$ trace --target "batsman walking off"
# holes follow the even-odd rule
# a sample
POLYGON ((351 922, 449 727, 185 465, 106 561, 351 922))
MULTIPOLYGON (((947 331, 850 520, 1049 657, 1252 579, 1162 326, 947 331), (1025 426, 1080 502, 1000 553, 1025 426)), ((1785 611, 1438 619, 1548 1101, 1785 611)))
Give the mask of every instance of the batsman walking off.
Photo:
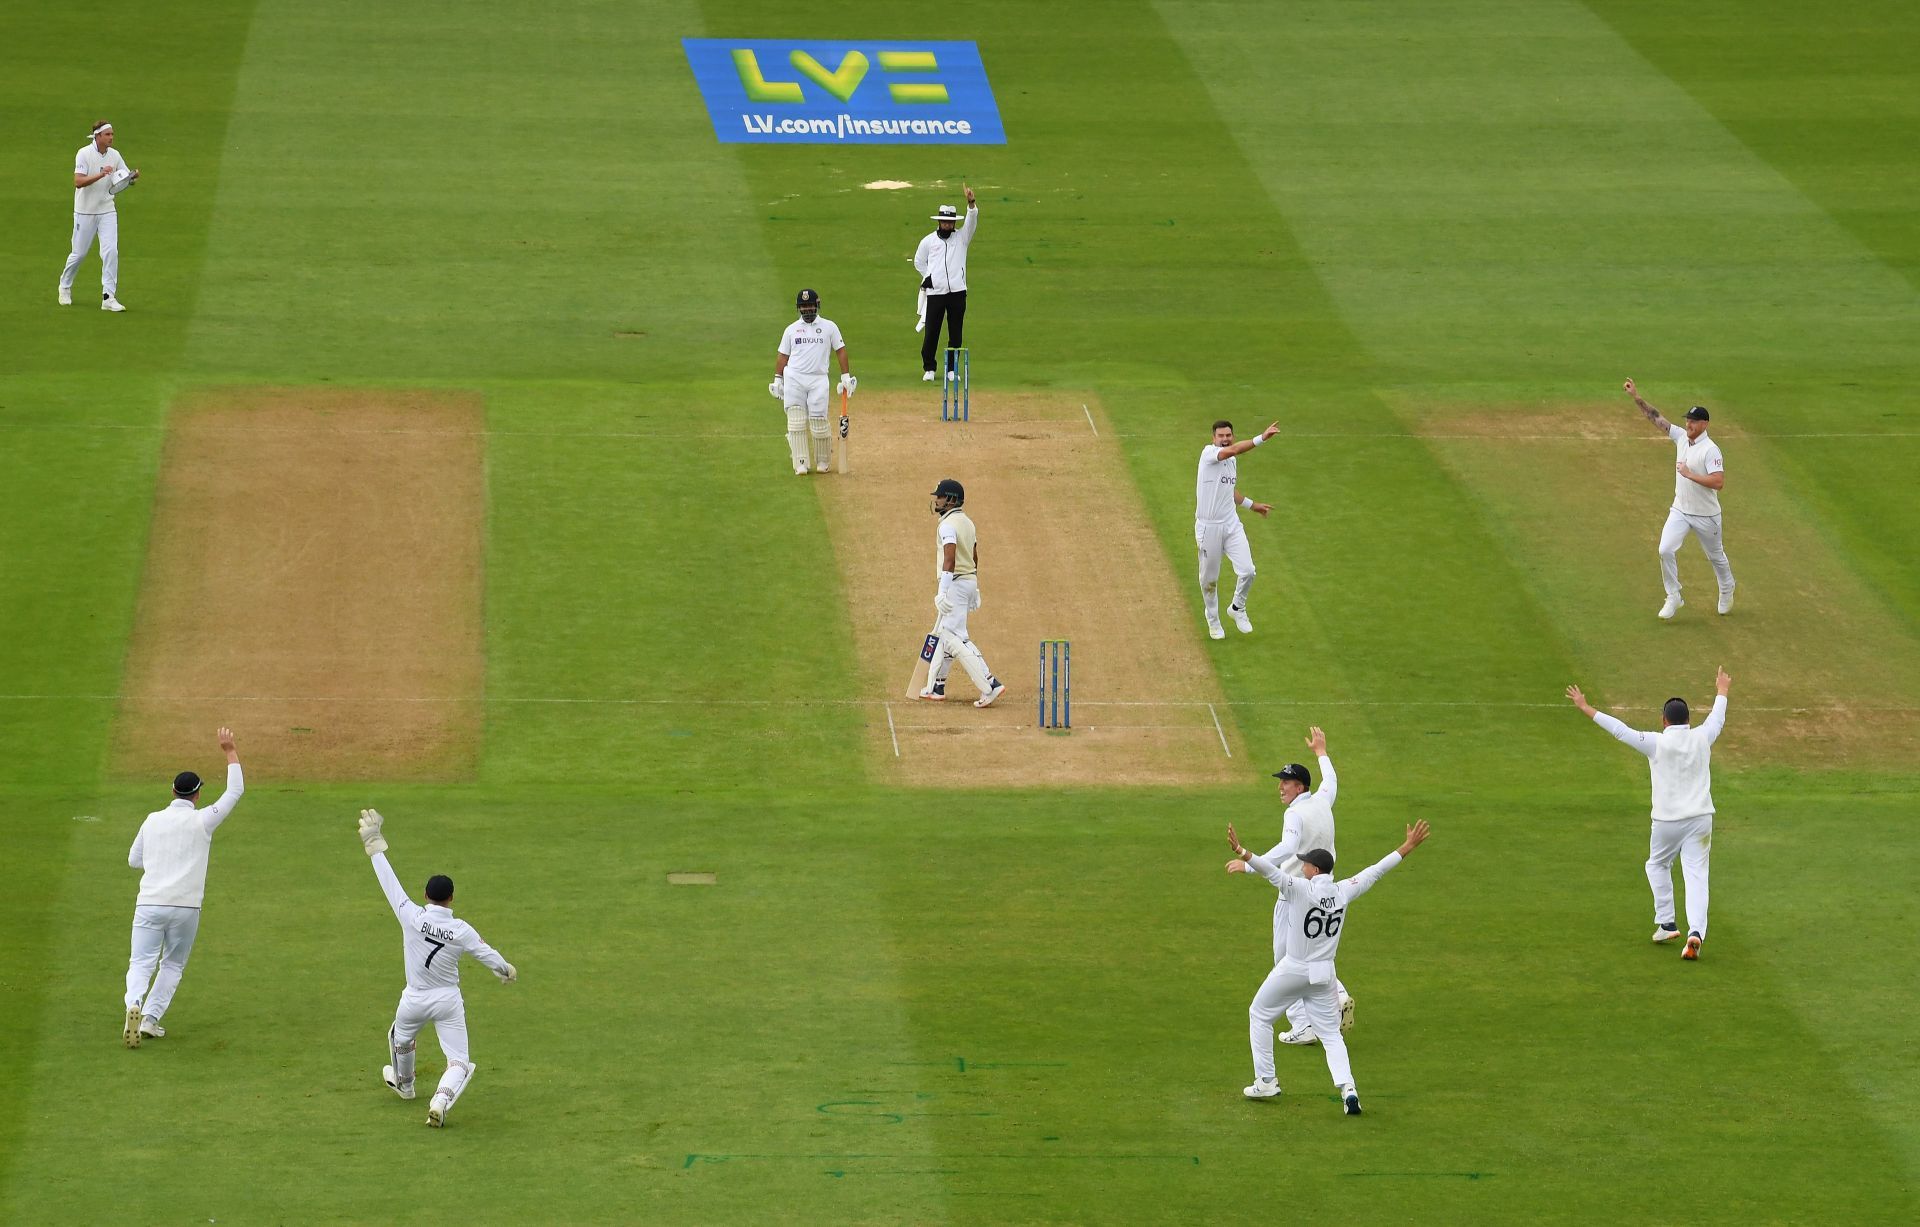
POLYGON ((961 482, 950 478, 939 481, 932 495, 932 510, 940 519, 937 535, 938 590, 935 598, 937 643, 929 669, 927 686, 918 697, 930 701, 945 701, 947 678, 953 661, 957 658, 980 693, 976 708, 990 707, 1007 689, 990 671, 979 649, 970 642, 967 626, 968 614, 981 606, 977 577, 979 550, 975 526, 963 509, 965 493, 961 482))
POLYGON ((1682 865, 1689 929, 1682 958, 1698 960, 1707 931, 1709 890, 1709 860, 1715 807, 1711 796, 1710 749, 1724 727, 1731 681, 1722 668, 1716 678, 1717 695, 1710 714, 1698 728, 1689 728, 1689 707, 1683 698, 1670 698, 1663 706, 1660 733, 1639 732, 1589 704, 1578 686, 1568 686, 1566 694, 1579 710, 1611 735, 1650 759, 1652 786, 1652 828, 1646 872, 1654 899, 1656 928, 1651 940, 1661 944, 1678 938, 1671 865, 1677 857, 1682 865))
POLYGON ((801 317, 785 329, 777 350, 775 374, 768 390, 785 408, 791 462, 796 475, 807 475, 810 452, 815 472, 826 473, 830 468, 832 441, 829 425, 827 383, 830 355, 837 357, 842 372, 836 390, 849 397, 857 386, 857 379, 852 375, 844 342, 835 322, 819 316, 821 301, 817 292, 810 288, 799 290, 795 301, 801 317))
POLYGON ((1235 504, 1265 518, 1272 506, 1239 496, 1237 489, 1237 458, 1279 434, 1277 421, 1251 440, 1235 443, 1232 422, 1222 419, 1213 424, 1213 442, 1201 450, 1197 476, 1195 538, 1199 553, 1199 578, 1209 636, 1217 640, 1226 637, 1219 620, 1217 588, 1222 557, 1231 563, 1237 581, 1229 613, 1241 633, 1250 633, 1253 628, 1247 610, 1247 595, 1256 573, 1235 504))
POLYGON ((426 1124, 443 1128, 447 1114, 466 1089, 477 1067, 470 1058, 458 963, 462 954, 475 958, 506 984, 517 980, 517 970, 482 939, 472 926, 452 915, 453 881, 444 875, 433 875, 425 885, 426 906, 410 901, 385 857, 388 844, 382 833, 384 819, 376 810, 361 810, 358 833, 383 891, 402 929, 406 988, 401 995, 388 1036, 389 1063, 383 1069, 383 1081, 403 1100, 415 1099, 416 1036, 431 1022, 448 1065, 431 1100, 426 1124))
POLYGON ((1697 538, 1714 571, 1718 585, 1718 614, 1727 615, 1733 607, 1735 581, 1723 545, 1719 492, 1725 485, 1724 465, 1720 450, 1708 436, 1709 410, 1696 404, 1687 411, 1683 427, 1672 424, 1639 395, 1631 378, 1623 386, 1641 412, 1676 444, 1676 494, 1660 536, 1658 550, 1665 597, 1657 616, 1670 621, 1684 604, 1677 563, 1678 551, 1689 533, 1697 538))

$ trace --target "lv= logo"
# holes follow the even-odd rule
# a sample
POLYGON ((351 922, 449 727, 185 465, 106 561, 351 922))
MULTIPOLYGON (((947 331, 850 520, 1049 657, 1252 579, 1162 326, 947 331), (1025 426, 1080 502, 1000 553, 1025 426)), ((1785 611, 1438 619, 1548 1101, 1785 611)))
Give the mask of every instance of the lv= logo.
MULTIPOLYGON (((869 72, 871 61, 860 50, 850 50, 843 56, 838 67, 830 71, 808 52, 794 49, 787 58, 794 69, 842 103, 850 101, 869 72)), ((733 63, 749 100, 765 103, 805 103, 805 95, 800 81, 768 81, 753 50, 739 47, 732 51, 733 63)), ((927 73, 939 71, 936 55, 927 51, 882 51, 877 53, 880 69, 887 73, 927 73)), ((892 101, 906 103, 945 103, 950 100, 946 86, 936 82, 889 82, 888 89, 892 101)))

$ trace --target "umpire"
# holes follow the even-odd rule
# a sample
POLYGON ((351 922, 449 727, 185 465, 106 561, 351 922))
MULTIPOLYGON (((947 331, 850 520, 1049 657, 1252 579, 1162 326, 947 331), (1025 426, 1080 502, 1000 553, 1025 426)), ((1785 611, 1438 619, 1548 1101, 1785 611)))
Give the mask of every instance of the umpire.
MULTIPOLYGON (((970 244, 977 229, 978 211, 973 191, 963 183, 967 209, 963 224, 954 206, 942 204, 931 218, 937 222, 936 230, 921 239, 914 261, 925 294, 926 318, 922 347, 923 381, 934 382, 942 321, 947 321, 949 349, 963 346, 963 326, 966 307, 966 263, 970 244)), ((947 360, 947 380, 957 378, 951 357, 947 360)))

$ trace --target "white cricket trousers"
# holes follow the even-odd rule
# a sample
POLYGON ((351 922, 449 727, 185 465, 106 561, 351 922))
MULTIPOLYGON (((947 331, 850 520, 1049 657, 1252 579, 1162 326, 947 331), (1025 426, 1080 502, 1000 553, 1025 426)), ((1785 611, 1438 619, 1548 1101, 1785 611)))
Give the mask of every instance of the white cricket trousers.
POLYGON ((828 419, 828 376, 795 374, 790 370, 783 374, 785 407, 791 460, 796 470, 807 468, 810 451, 814 465, 825 468, 830 460, 831 440, 828 419))
POLYGON ((1223 558, 1231 565, 1236 581, 1232 604, 1245 610, 1248 591, 1255 577, 1255 569, 1241 521, 1236 516, 1220 521, 1195 521, 1195 538, 1199 556, 1199 578, 1206 619, 1210 625, 1219 621, 1218 582, 1223 558))
POLYGON ((63 291, 71 291, 79 267, 97 237, 102 265, 102 290, 104 295, 115 295, 117 291, 118 259, 117 240, 117 212, 98 214, 74 214, 71 251, 62 272, 59 284, 63 291))
POLYGON ((1662 530, 1658 546, 1663 587, 1667 597, 1679 597, 1681 593, 1677 559, 1678 552, 1689 532, 1697 538, 1715 573, 1720 594, 1723 598, 1734 590, 1735 582, 1722 542, 1722 523, 1720 518, 1688 515, 1671 508, 1662 530))
POLYGON ((1306 1020, 1319 1037, 1334 1086, 1345 1089, 1353 1085, 1350 1063, 1345 1043, 1339 1029, 1339 1010, 1335 978, 1330 965, 1325 965, 1326 980, 1315 984, 1299 963, 1277 965, 1267 976, 1249 1007, 1251 1046, 1256 1079, 1275 1080, 1274 1050, 1274 1022, 1296 1002, 1304 1007, 1306 1020))
POLYGON ((446 1094, 456 1102, 476 1067, 470 1059, 463 998, 457 988, 417 991, 409 987, 401 995, 389 1037, 392 1060, 402 1084, 412 1083, 414 1076, 418 1034, 431 1022, 448 1064, 435 1092, 446 1094))
POLYGON ((956 576, 948 591, 951 608, 937 620, 935 631, 939 639, 929 670, 929 684, 947 681, 953 660, 958 659, 979 692, 984 696, 991 687, 992 674, 977 646, 971 644, 968 628, 968 614, 980 605, 977 575, 956 576))
POLYGON ((131 955, 126 980, 125 1009, 140 1009, 144 1016, 158 1020, 165 1015, 181 979, 197 934, 201 911, 195 907, 156 905, 137 905, 131 932, 131 955))
POLYGON ((1653 821, 1651 825, 1650 854, 1645 868, 1654 899, 1656 924, 1664 926, 1675 923, 1676 909, 1671 866, 1677 857, 1681 862, 1689 933, 1696 933, 1704 939, 1707 934, 1709 892, 1709 859, 1713 825, 1711 814, 1686 819, 1653 821))
MULTIPOLYGON (((1279 896, 1276 901, 1273 932, 1273 957, 1277 966, 1285 956, 1286 937, 1290 927, 1290 903, 1285 896, 1279 896)), ((1305 1004, 1300 1001, 1286 1008, 1285 1013, 1290 1027, 1296 1030, 1308 1024, 1305 1004)), ((1333 980, 1336 1003, 1336 1016, 1338 1011, 1338 1003, 1350 995, 1338 977, 1333 980)))

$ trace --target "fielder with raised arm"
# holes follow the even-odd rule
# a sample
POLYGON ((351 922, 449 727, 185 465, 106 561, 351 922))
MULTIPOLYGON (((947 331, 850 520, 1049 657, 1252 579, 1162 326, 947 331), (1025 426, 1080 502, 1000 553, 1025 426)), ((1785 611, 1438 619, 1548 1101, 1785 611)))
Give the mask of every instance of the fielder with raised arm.
POLYGON ((806 475, 810 451, 815 472, 826 473, 830 468, 832 439, 829 427, 827 381, 830 357, 837 357, 841 371, 836 390, 850 397, 858 384, 851 372, 844 342, 835 322, 819 316, 821 301, 817 291, 803 288, 795 298, 801 317, 785 329, 777 350, 775 374, 768 391, 782 402, 787 418, 787 436, 795 475, 806 475))
MULTIPOLYGON (((1323 777, 1319 790, 1313 790, 1311 771, 1301 763, 1290 763, 1274 774, 1285 808, 1281 840, 1264 857, 1290 876, 1303 879, 1307 874, 1299 854, 1317 847, 1335 854, 1335 826, 1332 808, 1337 792, 1337 778, 1326 748, 1325 734, 1319 726, 1312 726, 1306 741, 1316 756, 1323 777)), ((1286 1010, 1290 1030, 1278 1037, 1283 1044, 1311 1045, 1318 1041, 1312 1026, 1307 1025, 1304 1005, 1297 1002, 1286 1010)), ((1273 916, 1273 957, 1277 965, 1284 956, 1291 908, 1286 894, 1277 896, 1273 916)), ((1339 1029, 1343 1034, 1353 1027, 1355 1003, 1342 982, 1334 980, 1339 1009, 1339 1029)), ((1226 864, 1228 873, 1251 873, 1246 862, 1234 859, 1226 864)))
POLYGON ((1639 732, 1589 704, 1578 686, 1568 686, 1566 694, 1576 707, 1606 731, 1650 759, 1652 794, 1650 853, 1645 868, 1654 899, 1656 928, 1651 939, 1660 944, 1678 938, 1671 865, 1677 857, 1682 865, 1689 930, 1682 956, 1685 960, 1698 960, 1707 931, 1709 891, 1709 860, 1715 807, 1711 796, 1710 749, 1724 727, 1730 688, 1730 676, 1719 668, 1716 679, 1717 695, 1710 714, 1698 728, 1689 728, 1690 713, 1684 698, 1670 698, 1663 706, 1660 732, 1639 732))
POLYGON ((1301 857, 1304 878, 1293 878, 1267 859, 1247 852, 1230 824, 1227 832, 1235 856, 1271 882, 1290 903, 1286 955, 1267 976, 1249 1008, 1251 1045, 1257 1079, 1242 1092, 1248 1099, 1268 1099, 1282 1093, 1274 1074, 1273 1022, 1296 1001, 1305 1006, 1309 1024, 1321 1035, 1327 1066, 1348 1115, 1362 1114, 1344 1040, 1337 1024, 1335 960, 1347 908, 1429 836, 1429 825, 1422 819, 1406 829, 1406 838, 1398 849, 1352 878, 1336 882, 1332 876, 1333 854, 1324 848, 1309 849, 1301 857))
POLYGON ((1736 584, 1723 545, 1719 492, 1724 486, 1724 464, 1720 450, 1708 436, 1709 411, 1698 404, 1687 410, 1683 427, 1672 424, 1638 394, 1633 380, 1628 378, 1623 387, 1643 414, 1676 444, 1676 494, 1660 536, 1658 549, 1665 598, 1657 616, 1670 621, 1684 604, 1678 573, 1677 554, 1689 532, 1697 538, 1717 577, 1719 615, 1731 612, 1736 584))
POLYGON ((968 614, 981 606, 977 576, 979 553, 976 527, 963 509, 966 491, 957 479, 940 479, 932 496, 931 510, 939 517, 937 544, 936 643, 928 674, 928 684, 917 697, 930 701, 944 701, 947 696, 945 687, 953 660, 958 659, 981 695, 974 704, 978 709, 991 706, 1007 689, 991 672, 978 648, 971 643, 967 626, 968 614))
POLYGON ((446 1116, 466 1088, 476 1068, 470 1058, 458 964, 461 954, 474 957, 506 984, 517 980, 516 968, 482 940, 473 927, 452 915, 453 881, 444 875, 434 875, 426 882, 424 907, 408 898, 384 855, 388 845, 382 833, 383 817, 372 809, 360 811, 359 834, 384 893, 402 928, 406 984, 389 1031, 389 1064, 383 1068, 383 1081, 405 1101, 415 1098, 416 1035, 431 1021, 448 1065, 430 1102, 427 1123, 435 1128, 444 1126, 446 1116))
POLYGON ((244 780, 231 730, 222 726, 216 735, 227 762, 227 787, 215 803, 204 809, 195 808, 203 782, 193 771, 182 771, 173 780, 173 799, 167 808, 146 816, 128 853, 129 867, 143 870, 132 929, 130 962, 125 985, 123 1041, 128 1048, 139 1048, 143 1038, 162 1038, 166 1033, 160 1022, 177 990, 197 935, 213 834, 231 813, 244 791, 244 780))
POLYGON ((1251 633, 1252 627, 1245 602, 1256 573, 1235 504, 1266 517, 1272 507, 1237 494, 1237 457, 1279 434, 1277 421, 1251 440, 1235 443, 1232 422, 1222 419, 1213 424, 1213 442, 1201 450, 1197 476, 1195 538, 1199 553, 1199 577, 1208 632, 1212 639, 1225 638, 1218 611, 1218 581, 1222 558, 1230 562, 1237 581, 1229 613, 1241 633, 1251 633))

